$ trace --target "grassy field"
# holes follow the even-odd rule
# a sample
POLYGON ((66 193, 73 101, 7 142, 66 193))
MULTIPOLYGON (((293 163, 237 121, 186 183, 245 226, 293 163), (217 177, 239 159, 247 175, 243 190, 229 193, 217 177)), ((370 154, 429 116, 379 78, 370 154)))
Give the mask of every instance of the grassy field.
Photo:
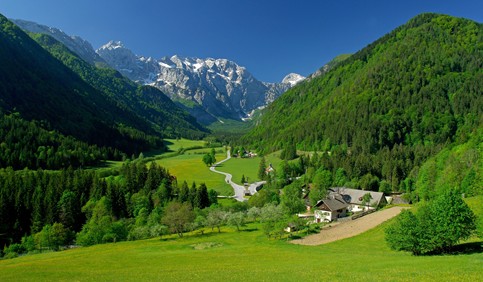
POLYGON ((483 254, 476 252, 466 254, 417 257, 412 256, 408 253, 391 251, 385 244, 383 231, 386 223, 358 236, 321 246, 307 246, 293 245, 285 241, 268 240, 253 223, 240 232, 223 227, 221 235, 208 230, 206 235, 189 234, 180 239, 156 239, 132 242, 126 242, 74 249, 61 252, 27 256, 9 260, 0 261, 0 280, 5 281, 157 281, 328 281, 481 281, 482 273, 483 254))
MULTIPOLYGON (((241 184, 241 179, 243 175, 248 178, 248 182, 254 182, 259 181, 258 176, 258 171, 261 157, 255 157, 253 158, 232 158, 228 161, 219 166, 218 170, 229 173, 233 175, 233 181, 237 183, 241 184)), ((276 153, 265 156, 266 163, 267 167, 271 162, 275 169, 277 169, 282 161, 278 158, 278 153, 276 153)))
POLYGON ((200 140, 177 139, 176 139, 165 139, 165 143, 170 151, 177 151, 182 148, 186 149, 189 148, 198 147, 202 147, 206 146, 206 141, 200 140))
MULTIPOLYGON (((165 139, 169 152, 161 152, 153 151, 144 153, 145 158, 150 158, 154 160, 160 165, 168 169, 172 175, 176 176, 180 185, 186 180, 191 187, 193 180, 198 185, 204 182, 209 189, 214 189, 221 195, 233 195, 233 190, 231 186, 225 183, 224 176, 211 172, 207 166, 202 161, 203 154, 211 152, 212 148, 203 148, 207 145, 205 141, 201 141, 182 139, 165 139), (181 149, 188 149, 181 154, 176 153, 181 149)), ((117 170, 122 166, 123 162, 119 161, 107 161, 101 166, 94 168, 102 175, 111 175, 113 171, 117 170)), ((223 147, 219 147, 214 149, 216 150, 216 159, 221 160, 226 158, 226 153, 223 147)), ((146 162, 149 166, 150 161, 146 162)))
MULTIPOLYGON (((176 176, 178 180, 178 184, 181 185, 183 181, 187 181, 190 186, 193 181, 198 184, 205 183, 209 189, 214 189, 221 195, 233 195, 233 188, 225 182, 223 175, 211 172, 207 166, 202 161, 202 153, 194 153, 188 150, 185 154, 159 160, 155 161, 160 165, 168 169, 171 174, 176 176)), ((226 158, 226 153, 216 153, 216 159, 219 160, 226 158)), ((210 149, 201 149, 204 150, 212 150, 210 149)))

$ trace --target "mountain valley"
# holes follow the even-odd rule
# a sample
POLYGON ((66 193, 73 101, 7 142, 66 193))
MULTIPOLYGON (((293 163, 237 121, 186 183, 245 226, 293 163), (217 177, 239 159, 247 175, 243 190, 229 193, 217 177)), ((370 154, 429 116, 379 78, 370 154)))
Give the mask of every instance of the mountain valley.
POLYGON ((279 82, 261 82, 244 67, 228 59, 173 56, 157 58, 135 54, 120 41, 111 41, 97 49, 80 37, 67 35, 62 30, 23 20, 12 21, 0 14, 0 227, 0 274, 6 281, 47 280, 257 280, 319 281, 322 277, 343 281, 356 277, 370 281, 401 280, 478 280, 481 276, 483 218, 483 24, 472 20, 434 13, 421 13, 353 54, 341 54, 306 77, 290 72, 279 82), (324 240, 333 229, 340 233, 325 244, 308 247, 289 243, 315 234, 324 240), (362 216, 366 222, 386 211, 396 218, 381 217, 379 222, 352 232, 362 216))

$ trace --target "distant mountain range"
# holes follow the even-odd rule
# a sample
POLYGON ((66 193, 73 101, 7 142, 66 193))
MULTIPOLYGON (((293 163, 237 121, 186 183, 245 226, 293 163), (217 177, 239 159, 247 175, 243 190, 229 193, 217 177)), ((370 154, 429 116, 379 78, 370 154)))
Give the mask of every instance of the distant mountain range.
POLYGON ((185 106, 195 116, 204 123, 210 123, 219 118, 225 118, 239 120, 247 117, 248 113, 257 108, 266 106, 291 87, 305 78, 297 74, 290 74, 280 83, 268 83, 259 81, 243 67, 229 60, 208 58, 204 59, 196 58, 187 58, 176 56, 162 58, 158 60, 148 57, 135 55, 120 42, 111 41, 96 51, 109 65, 131 79, 140 83, 154 86, 160 89, 174 100, 185 106), (200 105, 205 113, 200 112, 200 105))
POLYGON ((79 37, 68 35, 58 29, 23 20, 13 20, 18 25, 29 32, 48 34, 61 42, 87 62, 94 64, 106 64, 115 69, 130 79, 141 84, 154 86, 161 90, 180 106, 187 110, 203 124, 209 124, 217 121, 221 118, 239 120, 249 117, 249 113, 258 108, 263 108, 272 102, 283 93, 304 79, 303 76, 293 73, 289 74, 279 83, 269 83, 259 81, 243 67, 231 61, 224 59, 213 59, 187 58, 176 56, 154 59, 146 56, 136 55, 119 41, 111 41, 95 51, 89 43, 79 37))

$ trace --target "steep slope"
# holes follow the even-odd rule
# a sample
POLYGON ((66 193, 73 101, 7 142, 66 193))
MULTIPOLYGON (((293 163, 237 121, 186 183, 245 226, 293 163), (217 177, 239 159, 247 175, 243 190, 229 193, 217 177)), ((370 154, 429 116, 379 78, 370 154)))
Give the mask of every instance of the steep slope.
POLYGON ((173 138, 177 137, 196 138, 202 137, 207 131, 189 114, 178 107, 163 93, 154 87, 146 86, 141 86, 120 75, 117 71, 109 68, 99 68, 87 63, 68 50, 59 42, 44 34, 33 35, 33 38, 54 56, 60 60, 68 67, 80 76, 93 87, 115 100, 118 105, 135 113, 153 125, 153 128, 164 136, 173 138))
POLYGON ((318 76, 324 75, 326 73, 331 70, 342 62, 352 56, 350 55, 352 54, 342 54, 337 56, 329 62, 312 74, 307 78, 309 80, 318 76))
POLYGON ((70 50, 75 53, 85 61, 91 64, 97 64, 106 65, 105 61, 96 53, 91 44, 87 41, 77 36, 69 36, 59 29, 50 27, 33 22, 17 19, 13 19, 15 20, 10 20, 21 28, 30 32, 50 35, 58 41, 64 44, 70 50))
POLYGON ((248 113, 257 108, 266 106, 296 83, 302 80, 302 76, 294 74, 283 83, 265 83, 256 79, 244 68, 231 61, 224 59, 212 59, 186 58, 175 56, 167 57, 157 60, 150 57, 138 56, 128 49, 120 42, 111 41, 97 50, 98 54, 111 66, 134 81, 155 86, 171 97, 175 101, 180 102, 200 121, 206 124, 216 121, 218 117, 239 120, 246 117, 248 113))
POLYGON ((10 167, 17 171, 25 168, 34 169, 46 169, 50 170, 63 169, 70 166, 75 167, 73 168, 97 165, 100 161, 105 160, 109 157, 116 159, 120 157, 119 152, 81 142, 70 136, 67 137, 56 131, 44 129, 45 124, 33 121, 29 122, 22 119, 16 114, 4 115, 0 110, 0 168, 5 168, 10 167))
POLYGON ((277 150, 288 143, 296 143, 300 149, 331 151, 331 157, 324 157, 324 165, 330 169, 344 168, 350 179, 359 179, 363 176, 376 177, 389 183, 393 190, 404 189, 413 189, 413 181, 419 167, 427 158, 452 142, 463 142, 482 123, 483 109, 483 26, 473 21, 435 14, 422 14, 338 64, 332 69, 294 87, 269 106, 259 126, 246 136, 245 140, 257 146, 263 151, 277 150))
POLYGON ((170 99, 160 92, 146 87, 139 87, 134 83, 129 80, 122 77, 115 71, 109 70, 106 62, 99 56, 88 42, 80 37, 67 35, 62 31, 56 28, 49 27, 32 22, 21 20, 13 20, 13 22, 23 29, 31 33, 36 34, 48 35, 48 37, 34 34, 33 38, 54 56, 79 75, 93 87, 107 95, 115 100, 117 104, 123 108, 127 108, 144 118, 152 124, 155 124, 155 128, 166 136, 169 137, 181 136, 189 138, 199 138, 207 131, 203 127, 196 122, 189 114, 173 104, 170 99), (50 40, 49 36, 54 38, 56 40, 50 40), (90 66, 82 61, 88 62, 90 66), (71 52, 65 49, 66 46, 71 52))
POLYGON ((147 134, 156 134, 150 124, 128 110, 120 108, 110 99, 84 81, 80 77, 54 58, 19 28, 0 14, 0 62, 0 107, 5 113, 18 112, 24 118, 28 120, 41 120, 49 123, 52 128, 92 144, 114 147, 129 153, 149 148, 151 146, 162 146, 161 141, 159 137, 148 138, 147 134))

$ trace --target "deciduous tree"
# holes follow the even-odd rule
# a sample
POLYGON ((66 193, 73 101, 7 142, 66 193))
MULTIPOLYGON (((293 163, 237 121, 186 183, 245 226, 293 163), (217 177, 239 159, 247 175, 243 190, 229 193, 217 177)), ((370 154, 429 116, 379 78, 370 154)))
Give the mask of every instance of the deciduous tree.
POLYGON ((467 239, 476 229, 475 216, 471 210, 461 198, 458 192, 453 189, 442 194, 435 200, 426 205, 419 208, 417 215, 409 211, 404 211, 397 217, 396 222, 386 229, 386 240, 392 249, 397 250, 410 251, 415 255, 419 255, 434 252, 443 252, 448 251, 461 240, 467 239))
POLYGON ((180 237, 182 237, 184 232, 187 230, 195 218, 195 213, 194 213, 190 204, 186 203, 171 202, 166 206, 164 215, 162 219, 162 223, 167 225, 172 233, 176 233, 180 237))

